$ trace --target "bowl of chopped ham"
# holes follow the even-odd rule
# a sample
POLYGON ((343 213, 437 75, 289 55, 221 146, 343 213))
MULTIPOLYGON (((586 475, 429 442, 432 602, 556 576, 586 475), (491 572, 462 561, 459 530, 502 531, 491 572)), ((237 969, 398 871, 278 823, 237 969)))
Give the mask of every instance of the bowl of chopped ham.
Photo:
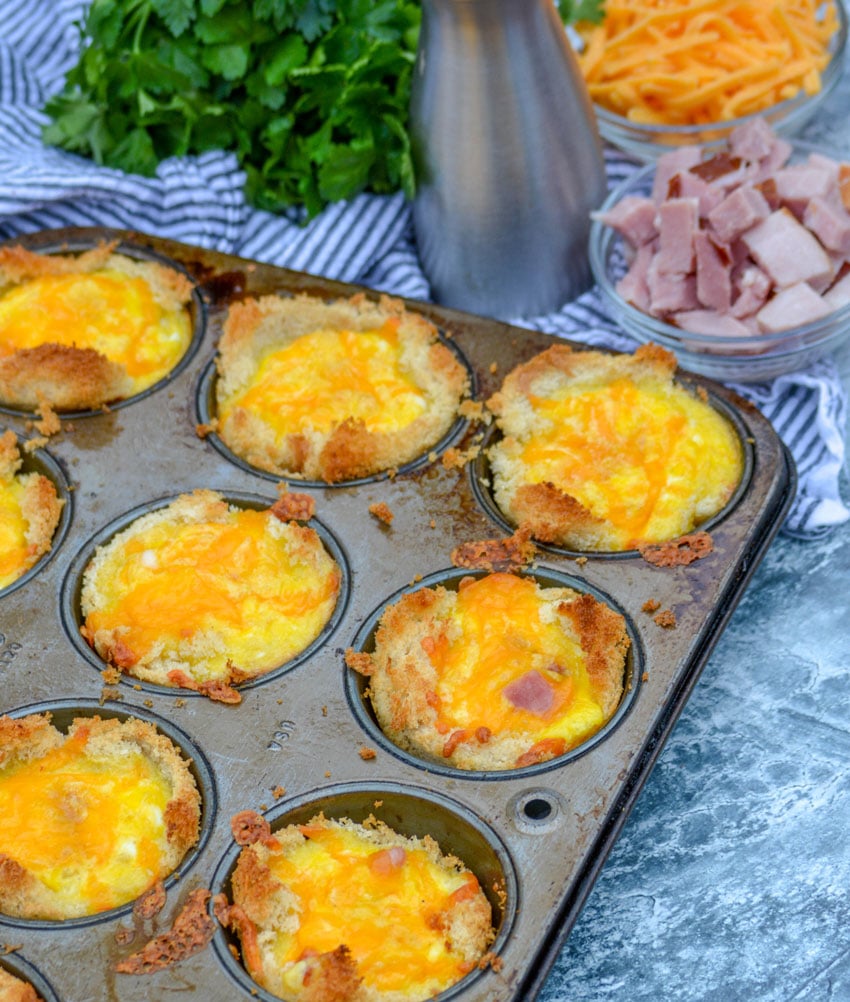
POLYGON ((651 161, 672 147, 701 143, 704 147, 723 145, 733 130, 759 116, 767 120, 778 135, 795 136, 823 104, 842 76, 848 32, 847 13, 842 0, 711 0, 695 9, 692 0, 618 0, 604 5, 604 18, 598 23, 579 22, 574 33, 578 62, 591 98, 602 138, 640 160, 651 161))
POLYGON ((612 192, 592 218, 589 247, 590 264, 599 289, 609 309, 622 328, 639 340, 659 343, 673 351, 683 367, 717 379, 736 382, 760 382, 807 365, 831 351, 850 334, 850 163, 824 149, 778 137, 764 119, 756 119, 734 130, 722 150, 688 146, 664 153, 655 164, 644 166, 612 192))

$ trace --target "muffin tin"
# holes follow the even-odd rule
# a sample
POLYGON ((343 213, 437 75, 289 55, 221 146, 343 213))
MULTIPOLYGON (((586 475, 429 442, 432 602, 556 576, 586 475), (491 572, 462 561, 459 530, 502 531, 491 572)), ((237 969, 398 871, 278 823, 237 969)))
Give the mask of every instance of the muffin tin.
MULTIPOLYGON (((146 976, 115 974, 115 964, 169 926, 191 889, 226 890, 238 851, 228 820, 248 808, 264 813, 274 828, 318 813, 361 819, 373 813, 404 834, 432 834, 477 874, 497 917, 496 962, 475 971, 438 998, 463 1002, 523 1002, 535 998, 665 740, 718 637, 788 509, 795 486, 793 464, 785 447, 759 412, 729 390, 682 372, 682 381, 702 387, 738 428, 748 461, 743 484, 723 513, 710 524, 713 552, 687 566, 653 567, 637 553, 585 555, 542 545, 527 573, 601 597, 625 615, 631 638, 626 694, 616 715, 594 739, 560 759, 508 772, 464 772, 418 760, 391 745, 375 727, 358 678, 344 665, 344 649, 367 646, 381 609, 404 589, 459 579, 450 554, 459 543, 504 537, 509 530, 489 501, 486 464, 481 458, 462 467, 440 461, 445 448, 480 445, 489 429, 461 420, 433 453, 398 473, 334 486, 290 482, 316 500, 315 526, 344 570, 339 605, 317 644, 286 666, 241 687, 241 705, 223 705, 194 694, 124 679, 109 686, 98 672, 104 667, 78 638, 80 575, 93 546, 137 514, 182 492, 211 487, 238 504, 272 504, 278 479, 234 461, 212 434, 197 434, 212 412, 215 349, 228 302, 247 294, 307 292, 330 298, 358 291, 351 286, 141 234, 89 228, 38 233, 19 239, 34 250, 75 252, 101 239, 119 239, 124 253, 170 260, 195 278, 196 341, 180 368, 159 386, 108 411, 63 418, 63 430, 30 460, 52 475, 67 503, 53 552, 24 579, 0 593, 0 668, 4 711, 13 715, 50 710, 59 725, 76 714, 137 715, 154 722, 192 759, 204 806, 201 842, 168 882, 166 908, 152 920, 134 917, 130 906, 66 924, 0 918, 0 945, 17 949, 2 960, 9 969, 28 971, 48 999, 143 1000, 179 992, 214 1002, 274 998, 253 983, 233 956, 229 934, 218 928, 209 947, 165 970, 146 976), (664 628, 642 607, 650 600, 675 614, 675 628, 664 628), (383 501, 395 516, 388 526, 368 511, 383 501)), ((486 400, 513 366, 550 345, 554 337, 427 304, 408 303, 433 320, 470 367, 475 399, 486 400)), ((31 416, 3 409, 0 424, 27 438, 31 416)))

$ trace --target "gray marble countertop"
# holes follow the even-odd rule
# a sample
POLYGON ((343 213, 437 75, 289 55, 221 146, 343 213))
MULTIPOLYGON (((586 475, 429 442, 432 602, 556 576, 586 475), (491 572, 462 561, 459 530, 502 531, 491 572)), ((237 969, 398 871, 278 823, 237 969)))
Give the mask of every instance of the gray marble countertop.
MULTIPOLYGON (((785 1002, 789 1000, 850 1000, 850 577, 850 523, 844 523, 823 540, 805 542, 780 535, 773 542, 707 664, 545 984, 538 1002, 598 1002, 616 1000, 667 1002, 785 1002)), ((815 122, 806 127, 805 136, 850 153, 850 70, 815 122)), ((835 355, 844 386, 850 389, 850 343, 835 355)), ((845 470, 841 495, 847 503, 850 487, 845 470)))

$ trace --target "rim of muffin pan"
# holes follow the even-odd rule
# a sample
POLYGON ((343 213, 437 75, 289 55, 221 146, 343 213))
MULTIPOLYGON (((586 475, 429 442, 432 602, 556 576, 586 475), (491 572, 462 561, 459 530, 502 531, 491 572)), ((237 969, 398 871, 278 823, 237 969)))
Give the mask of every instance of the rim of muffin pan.
MULTIPOLYGON (((694 527, 689 532, 708 532, 727 518, 734 510, 748 491, 754 471, 754 442, 742 419, 733 406, 706 387, 700 387, 706 390, 708 401, 732 426, 738 437, 743 463, 742 473, 736 488, 724 506, 716 513, 694 527)), ((509 535, 517 531, 517 525, 508 519, 496 502, 492 486, 493 478, 488 455, 489 448, 502 437, 502 432, 494 423, 485 433, 479 452, 468 464, 471 486, 475 499, 490 519, 509 535)), ((617 560, 632 559, 639 556, 639 549, 631 549, 619 551, 585 549, 580 550, 538 540, 532 537, 536 547, 541 551, 573 559, 584 557, 590 559, 617 560)), ((695 388, 682 380, 676 380, 692 393, 695 388)))
POLYGON ((40 970, 25 959, 18 950, 14 950, 0 956, 0 967, 13 976, 30 985, 44 1002, 59 1002, 59 996, 43 975, 40 970))
MULTIPOLYGON (((73 494, 70 488, 70 482, 58 460, 47 451, 40 448, 30 453, 19 447, 22 462, 19 474, 36 473, 43 475, 54 484, 58 496, 64 503, 52 539, 50 548, 23 574, 0 590, 0 599, 23 586, 43 570, 61 547, 67 536, 73 515, 73 494)), ((24 443, 19 437, 19 446, 24 443)))
MULTIPOLYGON (((227 446, 215 429, 210 431, 203 437, 218 453, 233 465, 243 471, 276 483, 285 480, 293 487, 338 489, 357 487, 418 472, 430 465, 438 457, 464 437, 471 424, 470 420, 457 414, 450 427, 432 447, 413 459, 392 469, 382 470, 367 476, 332 482, 321 480, 303 478, 295 474, 275 473, 250 464, 227 446)), ((206 364, 201 372, 196 386, 195 403, 197 417, 200 424, 207 425, 214 423, 217 414, 216 391, 218 378, 217 355, 206 364)), ((438 340, 452 352, 467 374, 469 390, 462 400, 477 400, 477 379, 472 365, 458 346, 442 330, 438 329, 438 340)))
MULTIPOLYGON (((423 837, 428 834, 437 841, 443 854, 456 856, 476 877, 491 906, 496 937, 489 949, 498 956, 510 937, 518 909, 518 880, 510 852, 496 832, 471 810, 455 800, 436 792, 397 782, 380 781, 336 784, 281 801, 260 816, 268 821, 273 832, 290 824, 304 824, 320 812, 330 819, 348 818, 358 824, 372 815, 401 835, 423 837)), ((265 1002, 279 1002, 279 997, 269 992, 252 979, 242 963, 238 937, 217 922, 213 940, 214 952, 233 981, 248 994, 265 1002)), ((231 878, 243 846, 233 842, 219 861, 211 881, 211 910, 217 894, 223 893, 232 904, 231 878)), ((487 972, 477 968, 433 998, 433 1002, 448 1002, 472 987, 487 972)))
MULTIPOLYGON (((391 755, 420 770, 459 780, 482 781, 507 781, 530 778, 565 767, 603 742, 622 723, 637 699, 646 661, 643 645, 636 625, 618 602, 585 580, 547 567, 536 566, 513 571, 521 577, 531 578, 544 588, 569 588, 576 592, 590 594, 623 617, 630 642, 624 665, 623 692, 614 713, 598 730, 562 755, 537 764, 509 769, 476 770, 445 764, 430 757, 400 748, 382 730, 366 693, 370 680, 345 665, 345 691, 350 710, 369 737, 391 755)), ((483 578, 490 572, 483 570, 457 569, 453 567, 427 575, 415 583, 397 590, 369 614, 358 631, 351 646, 355 652, 374 651, 374 638, 380 619, 387 607, 395 603, 404 595, 439 585, 455 591, 461 580, 468 577, 483 578)), ((536 821, 534 808, 527 809, 525 804, 518 806, 518 819, 524 823, 536 821)), ((553 804, 543 810, 542 822, 551 816, 553 804)))
MULTIPOLYGON (((103 660, 85 640, 80 631, 84 621, 81 611, 81 593, 84 573, 98 546, 104 545, 142 516, 165 507, 190 491, 181 491, 140 505, 125 513, 102 528, 81 546, 69 567, 62 586, 60 612, 64 629, 71 643, 90 665, 100 672, 113 666, 103 660)), ((234 686, 239 691, 247 690, 270 682, 293 670, 315 655, 318 650, 326 645, 343 618, 350 600, 352 575, 349 562, 342 545, 333 533, 317 518, 300 523, 313 529, 327 552, 340 570, 340 583, 336 606, 318 636, 303 650, 279 666, 234 686)), ((138 690, 162 696, 207 699, 204 695, 190 688, 159 685, 122 672, 119 682, 138 690)), ((267 510, 275 501, 252 493, 218 490, 219 495, 230 505, 257 510, 267 510)))
MULTIPOLYGON (((207 328, 207 309, 198 280, 182 263, 153 249, 121 238, 117 243, 114 252, 140 262, 150 261, 169 268, 185 276, 192 283, 192 296, 186 307, 190 314, 192 331, 186 351, 173 368, 154 384, 140 392, 113 402, 101 408, 62 410, 56 411, 61 420, 74 420, 103 415, 106 410, 110 412, 122 409, 153 395, 175 380, 189 365, 203 341, 207 328)), ((81 254, 111 240, 110 233, 105 233, 102 239, 84 238, 44 242, 27 239, 41 235, 36 233, 22 235, 2 241, 5 246, 19 245, 37 253, 51 255, 63 254, 68 255, 81 254)), ((16 417, 30 417, 34 410, 9 405, 0 402, 0 413, 16 417)))
MULTIPOLYGON (((172 742, 188 765, 200 795, 200 819, 198 841, 186 853, 178 866, 162 882, 167 892, 183 878, 195 864, 208 844, 218 812, 218 793, 212 767, 202 749, 188 733, 170 721, 150 710, 133 705, 102 705, 99 700, 86 698, 45 700, 4 711, 6 715, 14 719, 33 714, 49 713, 54 726, 65 734, 74 718, 89 717, 124 720, 135 718, 148 722, 172 742)), ((16 917, 0 912, 0 925, 7 924, 21 928, 57 931, 87 927, 113 920, 131 913, 137 897, 124 904, 89 915, 63 919, 28 919, 16 917)))

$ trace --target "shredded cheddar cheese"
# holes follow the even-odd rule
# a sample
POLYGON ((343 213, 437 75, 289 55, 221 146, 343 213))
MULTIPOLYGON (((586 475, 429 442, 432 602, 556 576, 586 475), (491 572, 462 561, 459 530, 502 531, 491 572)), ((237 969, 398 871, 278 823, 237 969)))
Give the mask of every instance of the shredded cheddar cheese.
POLYGON ((720 122, 763 111, 802 92, 811 96, 821 89, 821 74, 830 60, 829 44, 839 25, 834 3, 820 4, 814 0, 744 0, 608 0, 602 25, 582 24, 576 27, 585 47, 577 57, 592 100, 601 107, 637 123, 677 126, 720 122))

